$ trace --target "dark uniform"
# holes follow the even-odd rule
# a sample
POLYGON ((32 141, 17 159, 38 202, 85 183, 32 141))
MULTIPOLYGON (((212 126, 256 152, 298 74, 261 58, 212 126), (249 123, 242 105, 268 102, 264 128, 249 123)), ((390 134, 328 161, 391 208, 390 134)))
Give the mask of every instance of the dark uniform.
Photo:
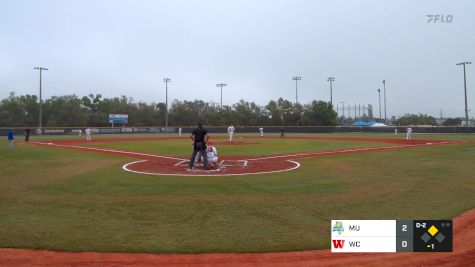
POLYGON ((207 131, 207 130, 203 128, 202 124, 199 124, 199 127, 195 129, 192 133, 192 138, 194 141, 193 147, 193 151, 189 164, 189 168, 191 169, 193 168, 196 155, 199 153, 203 159, 203 165, 206 170, 208 170, 209 169, 207 160, 206 151, 207 131))
POLYGON ((25 142, 29 142, 30 134, 31 134, 31 130, 28 128, 26 129, 25 130, 25 142))
POLYGON ((284 140, 286 136, 285 135, 285 130, 282 126, 281 131, 281 133, 280 138, 284 138, 284 140))

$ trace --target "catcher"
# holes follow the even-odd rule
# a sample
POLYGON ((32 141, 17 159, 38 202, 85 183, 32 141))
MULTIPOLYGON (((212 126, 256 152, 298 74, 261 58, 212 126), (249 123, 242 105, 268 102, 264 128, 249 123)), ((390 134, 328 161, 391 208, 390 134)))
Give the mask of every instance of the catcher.
POLYGON ((218 152, 215 146, 214 147, 212 142, 208 142, 207 145, 206 154, 209 168, 212 169, 216 169, 219 167, 218 160, 218 152))

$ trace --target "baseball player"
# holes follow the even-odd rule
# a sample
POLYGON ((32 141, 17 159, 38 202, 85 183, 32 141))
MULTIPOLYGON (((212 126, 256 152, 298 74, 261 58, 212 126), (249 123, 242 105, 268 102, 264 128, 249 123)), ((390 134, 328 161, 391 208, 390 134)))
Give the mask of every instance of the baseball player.
POLYGON ((12 149, 13 147, 14 137, 14 133, 12 129, 9 129, 7 133, 8 147, 8 149, 12 149))
POLYGON ((395 128, 394 133, 394 135, 398 135, 398 130, 399 129, 395 128))
POLYGON ((178 130, 178 133, 181 138, 182 135, 182 130, 181 126, 178 130))
POLYGON ((218 167, 218 152, 215 146, 214 147, 212 142, 208 142, 207 145, 206 153, 208 162, 209 168, 213 169, 217 169, 218 167))
POLYGON ((89 127, 85 129, 86 139, 87 141, 91 141, 92 140, 91 137, 91 133, 92 131, 89 127))
POLYGON ((30 134, 31 134, 31 130, 30 128, 26 128, 25 131, 25 142, 29 142, 30 134))
POLYGON ((413 131, 411 127, 408 127, 406 130, 406 140, 412 140, 412 133, 413 131))
POLYGON ((232 142, 233 140, 234 133, 235 129, 233 125, 231 124, 227 129, 227 130, 229 137, 229 142, 232 142))
POLYGON ((264 135, 264 128, 263 127, 259 127, 260 136, 263 137, 264 135))
POLYGON ((286 138, 285 129, 283 126, 281 129, 281 133, 280 138, 286 139, 284 138, 286 138))
POLYGON ((209 138, 207 130, 203 127, 202 123, 199 123, 197 128, 193 131, 191 136, 189 137, 193 140, 194 144, 193 145, 194 147, 192 155, 190 159, 189 166, 189 170, 193 170, 196 154, 200 153, 203 158, 203 165, 205 170, 209 170, 206 153, 206 142, 207 142, 209 138))

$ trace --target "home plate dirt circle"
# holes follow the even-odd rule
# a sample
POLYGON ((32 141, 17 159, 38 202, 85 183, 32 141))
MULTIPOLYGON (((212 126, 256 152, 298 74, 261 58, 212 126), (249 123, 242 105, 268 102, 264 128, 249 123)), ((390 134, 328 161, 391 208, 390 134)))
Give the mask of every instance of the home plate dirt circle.
POLYGON ((188 160, 160 159, 148 159, 131 162, 122 166, 123 170, 130 172, 142 174, 166 176, 228 176, 251 175, 285 172, 297 169, 301 166, 298 162, 280 158, 275 159, 227 159, 219 160, 218 168, 205 171, 202 164, 196 164, 193 170, 188 170, 188 160))

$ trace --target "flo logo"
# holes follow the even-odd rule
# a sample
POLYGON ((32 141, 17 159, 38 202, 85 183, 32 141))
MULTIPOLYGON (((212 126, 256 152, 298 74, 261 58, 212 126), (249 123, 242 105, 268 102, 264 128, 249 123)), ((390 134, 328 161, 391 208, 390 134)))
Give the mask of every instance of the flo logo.
POLYGON ((340 236, 344 231, 343 223, 339 221, 336 221, 332 229, 332 232, 338 232, 340 236))
POLYGON ((451 15, 442 15, 436 14, 438 15, 430 14, 425 16, 428 18, 427 23, 451 23, 453 20, 453 16, 451 15))

